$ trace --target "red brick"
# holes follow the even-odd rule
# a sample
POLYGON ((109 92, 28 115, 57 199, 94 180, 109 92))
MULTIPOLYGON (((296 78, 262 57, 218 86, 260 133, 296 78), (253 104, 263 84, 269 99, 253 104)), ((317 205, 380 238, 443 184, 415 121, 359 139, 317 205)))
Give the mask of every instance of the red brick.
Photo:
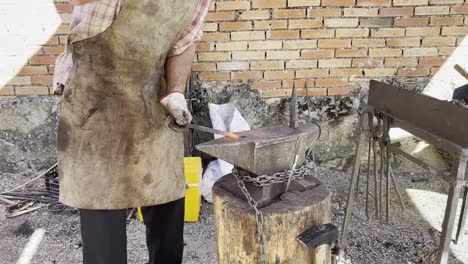
POLYGON ((407 77, 413 77, 424 76, 428 76, 429 74, 429 68, 422 68, 410 67, 408 68, 400 68, 398 71, 398 76, 407 77))
POLYGON ((34 75, 47 74, 48 72, 47 66, 24 66, 20 71, 18 74, 19 75, 34 75))
POLYGON ((306 85, 309 89, 310 88, 315 86, 315 80, 283 80, 282 83, 282 87, 285 88, 291 88, 295 87, 300 89, 302 88, 306 88, 306 85))
POLYGON ((293 68, 297 69, 306 68, 317 68, 317 60, 292 60, 286 62, 286 68, 293 68))
POLYGON ((329 39, 331 40, 325 39, 320 39, 318 42, 318 47, 321 48, 342 48, 351 47, 351 40, 349 39, 329 39))
POLYGON ((378 8, 345 8, 344 11, 344 16, 346 17, 350 16, 351 17, 367 17, 378 16, 378 8))
POLYGON ((281 85, 282 87, 281 81, 256 81, 251 84, 251 88, 254 89, 268 89, 281 88, 281 85))
POLYGON ((285 8, 286 6, 286 0, 253 0, 253 2, 252 7, 255 8, 285 8))
POLYGON ((286 29, 287 27, 287 20, 274 20, 270 21, 254 21, 254 26, 256 30, 259 29, 271 30, 274 29, 286 29))
POLYGON ((348 87, 336 87, 328 88, 328 96, 342 95, 346 95, 349 94, 357 88, 350 86, 346 86, 348 87))
POLYGON ((228 42, 216 43, 216 50, 219 51, 239 50, 247 50, 247 47, 248 45, 246 41, 243 41, 239 42, 228 42))
POLYGON ((233 41, 238 40, 261 40, 265 39, 265 32, 263 31, 241 31, 237 32, 232 32, 231 34, 231 38, 233 41))
POLYGON ((55 64, 57 57, 58 56, 33 56, 29 61, 30 64, 33 65, 48 65, 55 64))
POLYGON ((246 72, 232 72, 231 75, 231 79, 234 80, 259 80, 263 78, 263 72, 248 71, 246 72))
POLYGON ((384 47, 385 45, 385 39, 353 39, 352 42, 352 46, 355 47, 384 47))
POLYGON ((463 23, 463 17, 457 17, 454 16, 450 17, 432 17, 431 20, 431 25, 442 26, 451 26, 462 25, 463 23))
POLYGON ((325 19, 324 23, 325 27, 357 27, 359 23, 359 19, 357 18, 328 18, 330 19, 325 19))
POLYGON ((286 70, 288 71, 268 71, 264 72, 264 79, 267 80, 279 80, 290 79, 294 79, 295 77, 295 71, 291 70, 286 70))
POLYGON ((295 19, 293 20, 289 20, 289 28, 291 29, 310 28, 318 28, 322 26, 322 20, 320 19, 295 19))
POLYGON ((309 58, 307 59, 314 58, 312 59, 321 58, 333 58, 334 56, 334 50, 330 49, 326 50, 303 50, 301 53, 301 58, 309 58))
POLYGON ((390 6, 391 4, 391 0, 357 0, 357 6, 390 6))
POLYGON ((49 75, 50 74, 54 74, 55 70, 55 66, 53 65, 49 66, 47 66, 48 70, 49 75))
POLYGON ((216 71, 216 64, 214 63, 193 63, 192 66, 192 70, 195 71, 216 71))
POLYGON ((232 59, 235 60, 265 60, 265 52, 263 51, 233 51, 232 54, 232 59))
POLYGON ((245 10, 250 9, 250 1, 240 1, 236 0, 238 1, 218 1, 216 2, 216 6, 217 10, 221 11, 226 10, 245 10))
POLYGON ((321 17, 336 17, 341 16, 341 9, 339 8, 311 8, 313 9, 308 9, 308 17, 314 17, 312 18, 321 17))
POLYGON ((358 28, 356 29, 336 29, 336 37, 340 38, 349 37, 368 37, 369 35, 369 29, 365 28, 358 28))
POLYGON ((49 75, 45 75, 47 76, 32 76, 31 81, 32 84, 49 84, 51 85, 53 81, 53 76, 49 75))
POLYGON ((329 72, 329 69, 308 69, 306 70, 297 70, 296 73, 296 78, 308 78, 323 77, 327 77, 329 72))
POLYGON ((422 46, 455 46, 456 42, 456 38, 454 37, 427 37, 422 40, 422 46))
POLYGON ((379 11, 379 16, 384 17, 406 16, 412 16, 414 12, 414 9, 411 7, 404 7, 400 8, 381 8, 379 11))
POLYGON ((333 68, 331 69, 330 70, 330 76, 333 77, 358 77, 362 76, 363 72, 361 69, 351 68, 344 69, 342 68, 333 68))
POLYGON ((411 47, 416 47, 420 46, 421 42, 421 38, 417 37, 408 37, 404 38, 395 38, 387 39, 386 44, 386 46, 391 47, 404 47, 402 46, 411 47))
POLYGON ((270 39, 295 39, 299 38, 299 30, 271 30, 273 31, 268 31, 267 34, 268 35, 270 39))
POLYGON ((44 47, 44 51, 46 55, 58 55, 63 53, 64 51, 64 46, 59 46, 55 47, 44 47))
POLYGON ((284 61, 255 61, 251 62, 251 70, 272 70, 276 69, 279 70, 284 69, 284 61))
POLYGON ((263 50, 278 49, 282 49, 283 45, 283 42, 281 41, 252 41, 250 42, 249 43, 249 50, 263 50))
POLYGON ((49 93, 49 87, 47 86, 24 86, 20 87, 16 87, 15 89, 16 95, 48 95, 49 93))
POLYGON ((466 26, 462 27, 443 27, 442 31, 442 35, 460 35, 465 36, 463 35, 468 35, 468 27, 466 26))
POLYGON ((198 52, 203 51, 213 51, 214 49, 214 45, 211 43, 202 42, 198 42, 196 47, 196 51, 198 52))
POLYGON ((220 32, 221 31, 230 31, 247 30, 251 30, 252 28, 252 22, 248 21, 250 22, 223 22, 219 23, 220 32))
POLYGON ((360 59, 354 58, 352 62, 352 67, 372 67, 383 66, 384 59, 372 59, 368 58, 364 59, 360 59))
POLYGON ((400 49, 395 49, 386 48, 382 49, 370 49, 369 52, 369 56, 372 57, 400 57, 402 54, 402 50, 400 49))
POLYGON ((319 6, 320 4, 320 0, 288 0, 288 7, 302 7, 319 6))
POLYGON ((306 30, 302 30, 301 33, 301 38, 306 39, 329 38, 333 38, 335 35, 335 30, 333 29, 310 29, 306 30))
POLYGON ((274 10, 273 11, 273 18, 277 19, 292 18, 304 18, 306 15, 306 10, 304 9, 276 9, 274 10))
POLYGON ((336 57, 363 57, 367 56, 368 50, 366 49, 337 49, 336 52, 336 57))
POLYGON ((288 90, 283 89, 280 89, 276 90, 271 90, 261 91, 262 96, 266 98, 275 97, 283 97, 287 96, 287 97, 291 96, 291 89, 286 89, 288 90))
POLYGON ((322 0, 322 6, 351 6, 355 5, 355 0, 322 0))
POLYGON ((350 67, 351 65, 351 59, 330 59, 326 60, 319 60, 318 67, 321 68, 343 68, 350 67))
POLYGON ((14 95, 14 90, 13 86, 7 86, 5 87, 0 87, 0 96, 10 96, 14 95))
POLYGON ((466 5, 462 5, 464 6, 452 6, 451 8, 451 12, 449 13, 454 14, 459 14, 468 15, 468 6, 466 5))
POLYGON ((316 79, 315 84, 316 87, 331 87, 344 86, 348 85, 348 80, 344 79, 316 79))
POLYGON ((202 41, 206 42, 221 41, 229 41, 230 39, 230 34, 228 33, 204 33, 202 39, 202 41))
POLYGON ((283 42, 284 49, 298 49, 300 50, 305 49, 316 48, 317 46, 317 40, 287 40, 283 42))
POLYGON ((427 6, 428 4, 428 0, 393 0, 393 5, 396 6, 411 6, 420 5, 427 6))
POLYGON ((201 61, 226 61, 230 60, 231 57, 229 53, 223 52, 200 52, 202 53, 198 53, 198 60, 201 61))
POLYGON ((420 58, 419 59, 419 65, 424 66, 442 66, 444 62, 448 59, 447 58, 441 57, 422 57, 420 58))
POLYGON ((300 52, 299 50, 295 50, 293 51, 267 51, 267 60, 272 60, 291 59, 296 59, 300 58, 300 52))
POLYGON ((227 71, 244 70, 248 70, 249 68, 249 63, 247 62, 223 62, 221 63, 217 63, 217 70, 222 71, 227 71))
POLYGON ((385 61, 385 66, 393 67, 410 66, 417 66, 418 64, 417 59, 415 58, 386 58, 385 61))
POLYGON ((206 22, 217 21, 215 22, 221 21, 225 21, 234 20, 234 12, 208 12, 205 19, 206 22))
POLYGON ((367 76, 393 76, 397 73, 397 69, 388 68, 382 69, 384 68, 377 68, 373 69, 364 69, 364 75, 367 76))
POLYGON ((415 15, 438 15, 449 14, 449 6, 425 6, 423 7, 416 7, 415 10, 415 15))
POLYGON ((239 20, 248 20, 265 19, 269 19, 270 17, 270 12, 267 10, 257 10, 253 11, 246 11, 242 12, 240 16, 239 15, 239 20))
POLYGON ((425 17, 420 17, 422 18, 395 18, 395 26, 400 27, 406 27, 410 26, 414 27, 421 26, 427 26, 428 24, 429 18, 425 17))
POLYGON ((52 36, 45 44, 46 46, 49 45, 59 45, 59 38, 56 36, 52 36))
POLYGON ((202 81, 212 81, 229 80, 230 78, 230 73, 226 72, 202 72, 198 74, 198 79, 202 81))

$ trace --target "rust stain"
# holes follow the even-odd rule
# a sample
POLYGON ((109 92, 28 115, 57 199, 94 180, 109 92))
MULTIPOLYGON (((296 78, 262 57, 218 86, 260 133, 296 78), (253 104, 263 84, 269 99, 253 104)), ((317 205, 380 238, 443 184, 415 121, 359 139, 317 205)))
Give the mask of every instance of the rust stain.
POLYGON ((146 184, 151 184, 153 182, 153 178, 151 174, 147 173, 149 174, 146 174, 143 178, 143 182, 146 184))
POLYGON ((71 139, 71 128, 69 124, 64 120, 60 119, 57 130, 57 139, 58 145, 57 147, 59 151, 63 151, 67 149, 70 143, 71 139))

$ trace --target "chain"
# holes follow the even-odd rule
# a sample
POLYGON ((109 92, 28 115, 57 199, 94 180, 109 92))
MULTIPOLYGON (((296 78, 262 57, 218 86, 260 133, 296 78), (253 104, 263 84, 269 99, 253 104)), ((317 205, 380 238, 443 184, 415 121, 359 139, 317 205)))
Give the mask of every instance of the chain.
POLYGON ((262 175, 253 177, 247 172, 238 168, 233 168, 233 173, 238 174, 239 179, 243 181, 243 182, 247 182, 251 183, 256 186, 259 187, 270 185, 276 183, 281 183, 287 181, 291 175, 291 180, 297 180, 304 179, 304 176, 309 174, 311 170, 305 163, 300 168, 293 170, 289 170, 275 173, 271 175, 262 175))
POLYGON ((255 212, 255 216, 257 227, 257 239, 259 243, 260 249, 261 262, 262 264, 266 264, 265 247, 265 241, 263 229, 264 223, 264 218, 262 213, 258 208, 258 204, 253 198, 250 194, 246 187, 244 182, 239 174, 239 170, 233 169, 233 175, 236 179, 239 187, 242 192, 245 196, 249 205, 253 208, 255 212))

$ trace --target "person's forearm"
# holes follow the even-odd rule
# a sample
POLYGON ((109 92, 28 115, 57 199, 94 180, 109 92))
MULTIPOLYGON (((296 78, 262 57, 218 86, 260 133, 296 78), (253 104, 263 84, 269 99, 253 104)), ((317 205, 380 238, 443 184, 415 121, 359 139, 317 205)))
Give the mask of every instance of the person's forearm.
POLYGON ((192 63, 195 55, 196 44, 194 44, 189 47, 182 53, 178 55, 169 57, 167 58, 165 66, 167 90, 167 93, 175 92, 179 92, 184 93, 186 88, 187 80, 191 72, 192 63))
POLYGON ((69 0, 69 2, 73 5, 83 5, 88 3, 98 1, 96 0, 69 0))

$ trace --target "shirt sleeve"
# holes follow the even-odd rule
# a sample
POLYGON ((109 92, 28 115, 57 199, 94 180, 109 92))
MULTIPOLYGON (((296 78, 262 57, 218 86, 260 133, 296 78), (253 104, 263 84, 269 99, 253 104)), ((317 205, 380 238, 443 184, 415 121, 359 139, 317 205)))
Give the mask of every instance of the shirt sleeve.
POLYGON ((183 34, 181 35, 176 44, 170 52, 168 56, 173 56, 178 55, 182 53, 189 47, 194 43, 201 40, 203 33, 203 27, 202 29, 203 22, 207 14, 209 8, 210 0, 200 0, 197 10, 194 17, 192 21, 186 28, 183 34))

